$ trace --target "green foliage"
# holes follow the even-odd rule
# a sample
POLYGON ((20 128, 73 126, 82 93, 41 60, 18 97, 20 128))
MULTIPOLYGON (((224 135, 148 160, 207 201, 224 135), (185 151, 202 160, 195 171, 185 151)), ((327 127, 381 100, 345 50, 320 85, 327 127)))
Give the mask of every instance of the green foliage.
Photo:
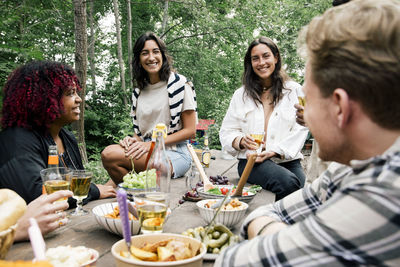
POLYGON ((110 178, 107 172, 102 165, 101 161, 97 160, 98 161, 92 160, 90 160, 84 167, 85 169, 92 172, 93 174, 93 176, 92 183, 99 184, 105 184, 110 178))
MULTIPOLYGON (((303 83, 304 63, 296 53, 296 39, 301 28, 313 18, 331 6, 331 0, 199 0, 169 1, 167 31, 162 32, 161 24, 164 16, 164 0, 139 0, 131 2, 132 11, 133 41, 145 31, 152 31, 163 37, 174 60, 174 68, 193 82, 196 89, 199 118, 206 119, 215 119, 216 123, 209 130, 210 148, 220 148, 218 131, 234 91, 241 86, 241 78, 243 70, 243 57, 250 42, 260 35, 268 36, 277 42, 287 71, 292 78, 299 83, 303 83)), ((10 72, 19 65, 33 59, 48 59, 62 61, 72 65, 75 51, 73 1, 31 0, 29 1, 0 1, 0 14, 3 18, 0 22, 0 86, 4 84, 10 72)), ((132 123, 129 114, 130 107, 124 106, 119 74, 115 36, 115 31, 103 32, 99 26, 100 19, 110 15, 114 21, 112 1, 96 0, 94 4, 94 18, 96 29, 95 53, 96 75, 103 82, 98 82, 95 89, 93 85, 87 87, 85 122, 86 145, 90 161, 98 162, 102 150, 108 145, 115 143, 128 134, 132 134, 132 123)), ((125 0, 119 0, 122 44, 126 70, 126 84, 130 85, 128 70, 127 33, 127 12, 125 0)), ((129 95, 132 89, 128 85, 129 95)))

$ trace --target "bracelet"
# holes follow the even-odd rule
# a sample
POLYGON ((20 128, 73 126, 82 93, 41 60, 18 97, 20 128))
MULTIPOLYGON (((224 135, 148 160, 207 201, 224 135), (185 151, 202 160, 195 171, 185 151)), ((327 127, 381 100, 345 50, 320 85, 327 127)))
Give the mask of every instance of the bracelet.
POLYGON ((257 236, 261 235, 264 230, 269 226, 272 224, 278 222, 273 220, 269 222, 262 226, 260 230, 258 231, 257 236))

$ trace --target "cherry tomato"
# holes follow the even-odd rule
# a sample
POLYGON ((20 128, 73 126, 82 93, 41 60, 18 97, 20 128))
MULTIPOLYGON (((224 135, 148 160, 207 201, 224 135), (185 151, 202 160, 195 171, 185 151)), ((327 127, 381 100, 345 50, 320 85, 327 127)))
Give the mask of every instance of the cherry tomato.
POLYGON ((243 191, 242 196, 248 196, 248 192, 244 192, 243 191))
POLYGON ((220 189, 221 193, 224 195, 226 195, 228 193, 229 189, 228 188, 224 188, 224 187, 220 189))

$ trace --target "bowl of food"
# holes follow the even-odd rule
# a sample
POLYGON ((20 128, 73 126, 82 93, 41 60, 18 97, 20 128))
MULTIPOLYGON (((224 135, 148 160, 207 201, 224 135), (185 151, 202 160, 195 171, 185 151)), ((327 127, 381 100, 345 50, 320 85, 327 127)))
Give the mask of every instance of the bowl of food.
MULTIPOLYGON (((220 223, 230 228, 234 226, 241 221, 241 220, 245 215, 246 211, 248 208, 248 204, 244 202, 240 201, 236 198, 233 198, 230 202, 224 204, 219 213, 215 219, 215 223, 220 223)), ((196 203, 201 216, 207 223, 211 222, 214 216, 218 209, 212 207, 217 201, 217 199, 206 199, 200 201, 196 203)))
MULTIPOLYGON (((118 202, 113 202, 111 203, 107 203, 101 204, 93 208, 92 211, 97 222, 100 226, 109 231, 120 236, 123 236, 122 225, 119 212, 118 202)), ((129 214, 129 221, 131 234, 134 235, 138 234, 140 231, 140 222, 131 214, 129 214)))
POLYGON ((89 248, 82 246, 73 247, 68 245, 69 246, 59 246, 54 248, 50 248, 46 250, 45 256, 47 261, 51 263, 54 267, 63 266, 76 266, 85 267, 94 266, 99 257, 99 254, 97 250, 89 248))
POLYGON ((198 240, 184 235, 165 233, 161 233, 157 234, 151 234, 132 236, 131 243, 130 253, 126 245, 125 240, 121 240, 117 242, 112 246, 111 251, 116 263, 116 267, 135 266, 173 266, 198 267, 202 266, 203 258, 206 253, 206 246, 198 240))
MULTIPOLYGON (((214 185, 212 189, 205 191, 204 192, 204 187, 199 187, 198 186, 197 191, 200 197, 204 199, 221 198, 223 198, 228 191, 233 187, 232 191, 232 195, 235 191, 236 186, 232 185, 214 185)), ((252 186, 243 188, 242 196, 232 196, 232 198, 236 198, 241 201, 243 202, 250 203, 258 192, 262 189, 262 187, 258 185, 254 185, 252 186)))

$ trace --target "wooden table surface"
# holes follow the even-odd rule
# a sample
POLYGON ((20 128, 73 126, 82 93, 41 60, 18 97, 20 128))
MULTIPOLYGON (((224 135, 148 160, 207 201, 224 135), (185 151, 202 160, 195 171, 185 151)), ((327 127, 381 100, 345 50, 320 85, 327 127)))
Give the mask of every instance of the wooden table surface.
MULTIPOLYGON (((65 245, 77 246, 81 245, 95 249, 99 252, 100 256, 95 266, 102 267, 116 266, 111 252, 111 248, 114 243, 122 239, 122 237, 115 235, 98 225, 92 213, 84 216, 70 218, 70 222, 65 226, 45 236, 46 247, 49 248, 65 245)), ((186 191, 186 187, 185 178, 171 180, 171 198, 170 205, 172 212, 164 227, 164 232, 176 233, 180 233, 189 228, 193 228, 202 225, 207 225, 201 217, 196 206, 196 203, 187 201, 179 206, 178 201, 186 191)), ((6 260, 29 260, 33 259, 33 252, 29 242, 20 242, 13 244, 6 257, 6 260)), ((268 191, 262 190, 255 197, 249 205, 247 214, 259 206, 264 204, 273 202, 275 195, 268 191)), ((84 206, 85 209, 91 211, 91 209, 100 204, 108 202, 115 202, 116 198, 93 201, 84 206)), ((202 266, 212 266, 214 261, 204 261, 202 266)), ((231 230, 237 234, 239 230, 240 224, 231 230)), ((237 184, 237 178, 233 182, 237 184)))

